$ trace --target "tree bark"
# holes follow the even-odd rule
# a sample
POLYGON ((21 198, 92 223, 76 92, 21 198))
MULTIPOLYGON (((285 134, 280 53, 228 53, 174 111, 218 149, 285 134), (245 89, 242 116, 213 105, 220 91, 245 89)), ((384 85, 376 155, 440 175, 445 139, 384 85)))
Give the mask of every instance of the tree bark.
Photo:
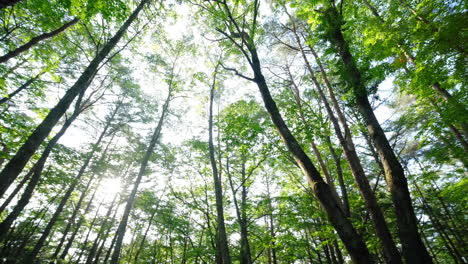
POLYGON ((222 186, 220 180, 216 163, 214 146, 213 139, 213 110, 214 92, 216 88, 216 77, 218 72, 218 68, 220 64, 218 63, 214 71, 213 79, 210 91, 209 112, 209 136, 208 140, 209 146, 209 153, 213 176, 213 182, 215 191, 217 218, 217 254, 220 257, 216 260, 218 264, 230 264, 231 262, 225 226, 224 218, 223 195, 222 190, 222 186))
POLYGON ((41 35, 34 37, 28 42, 25 44, 13 50, 2 56, 0 56, 0 63, 4 63, 8 61, 8 60, 17 56, 22 53, 27 51, 35 45, 42 41, 56 36, 75 24, 80 20, 77 18, 75 18, 70 21, 66 23, 59 28, 53 31, 41 34, 41 35))
POLYGON ((64 114, 77 95, 87 89, 91 83, 99 69, 100 65, 119 41, 143 8, 150 0, 142 0, 138 6, 110 40, 105 44, 72 87, 68 90, 55 107, 54 106, 43 121, 36 128, 12 158, 5 166, 0 173, 0 197, 2 197, 7 189, 21 172, 29 160, 44 140, 49 134, 58 121, 64 114))
POLYGON ((406 179, 403 169, 388 141, 377 119, 369 102, 367 91, 361 78, 361 74, 355 63, 341 30, 341 25, 339 21, 340 16, 335 7, 327 9, 324 14, 329 23, 330 31, 327 35, 329 40, 338 52, 344 67, 343 69, 346 73, 347 78, 346 80, 351 87, 355 98, 355 103, 367 127, 384 167, 386 179, 390 190, 397 217, 397 222, 399 229, 399 236, 402 243, 403 253, 407 262, 416 264, 421 263, 433 263, 424 245, 418 232, 416 217, 414 212, 406 179))

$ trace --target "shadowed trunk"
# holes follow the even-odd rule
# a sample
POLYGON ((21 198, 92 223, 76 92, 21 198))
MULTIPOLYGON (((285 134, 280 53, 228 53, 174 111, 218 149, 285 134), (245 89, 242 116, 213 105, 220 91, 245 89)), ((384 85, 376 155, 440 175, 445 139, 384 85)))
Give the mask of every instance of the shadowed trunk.
POLYGON ((377 119, 369 102, 367 91, 361 78, 361 74, 355 63, 341 30, 340 16, 336 8, 331 7, 324 12, 325 19, 328 21, 330 31, 327 35, 332 45, 338 52, 344 67, 343 70, 346 72, 347 80, 350 84, 355 98, 355 103, 367 127, 384 167, 387 183, 391 193, 394 206, 396 211, 399 234, 403 249, 403 254, 407 262, 416 264, 421 263, 433 263, 424 245, 418 232, 418 228, 405 175, 402 167, 391 147, 386 136, 377 119))

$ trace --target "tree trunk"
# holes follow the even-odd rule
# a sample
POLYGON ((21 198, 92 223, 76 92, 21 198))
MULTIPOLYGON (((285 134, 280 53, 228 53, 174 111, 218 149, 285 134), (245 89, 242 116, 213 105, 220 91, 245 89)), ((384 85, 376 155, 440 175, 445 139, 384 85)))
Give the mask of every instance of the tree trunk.
POLYGON ((373 263, 368 250, 361 236, 359 235, 349 219, 345 215, 340 206, 340 202, 332 195, 330 186, 326 184, 320 174, 312 163, 310 159, 304 151, 285 123, 274 100, 271 95, 267 84, 261 71, 261 67, 256 50, 252 45, 248 46, 251 57, 251 66, 254 73, 254 81, 257 85, 261 94, 266 108, 275 126, 288 149, 293 156, 296 162, 306 176, 314 193, 325 210, 332 224, 337 230, 339 235, 347 249, 352 259, 356 263, 373 263))
MULTIPOLYGON (((163 106, 162 112, 158 123, 155 129, 148 147, 144 156, 141 163, 138 175, 137 176, 132 190, 130 194, 121 220, 118 227, 117 232, 117 237, 115 245, 115 248, 110 261, 111 264, 115 264, 119 263, 120 253, 124 237, 129 216, 141 181, 145 173, 150 157, 154 150, 155 146, 159 139, 163 124, 168 111, 169 104, 172 97, 172 82, 169 88, 168 95, 163 106)), ((141 2, 144 4, 145 0, 141 2)))
POLYGON ((214 146, 213 139, 213 110, 214 92, 216 88, 216 79, 218 68, 220 64, 218 63, 215 68, 211 87, 210 91, 209 112, 209 137, 208 141, 209 145, 209 153, 213 176, 213 180, 215 191, 216 204, 217 218, 217 254, 220 256, 217 261, 218 264, 230 264, 231 262, 225 226, 224 218, 223 195, 222 190, 222 186, 220 180, 216 163, 214 146))
POLYGON ((52 258, 56 258, 62 249, 62 247, 66 239, 67 235, 75 221, 75 219, 81 207, 81 205, 94 178, 95 177, 91 176, 86 185, 84 190, 82 190, 78 202, 75 207, 63 233, 58 245, 57 245, 53 255, 52 254, 52 258))
MULTIPOLYGON (((111 215, 118 196, 118 193, 116 193, 105 215, 105 216, 98 233, 89 252, 88 253, 85 264, 91 264, 93 261, 96 255, 101 239, 105 242, 105 237, 103 240, 102 238, 104 235, 105 230, 108 230, 107 225, 108 225, 108 221, 111 215)), ((116 214, 117 212, 118 207, 115 211, 116 214)), ((114 216, 115 218, 115 213, 114 216)), ((96 261, 98 260, 97 258, 96 261)))
POLYGON ((141 241, 140 245, 137 250, 135 254, 134 261, 134 263, 137 263, 139 255, 144 246, 145 241, 153 221, 153 219, 156 214, 159 207, 159 202, 156 208, 155 208, 153 213, 152 213, 148 223, 148 225, 145 231, 141 241))
POLYGON ((25 178, 27 181, 28 177, 30 180, 17 204, 13 209, 11 213, 0 223, 0 238, 6 231, 11 225, 18 217, 22 211, 26 206, 29 202, 38 183, 42 174, 43 169, 48 158, 58 141, 64 134, 81 112, 81 105, 82 103, 83 91, 75 104, 74 113, 66 120, 64 124, 60 130, 48 143, 41 156, 31 170, 26 174, 24 178, 10 196, 5 202, 6 203, 14 194, 18 192, 21 185, 25 183, 25 178))
MULTIPOLYGON (((83 254, 87 246, 88 240, 89 242, 89 237, 94 226, 95 226, 95 222, 97 221, 100 209, 104 202, 104 199, 103 199, 98 206, 95 213, 93 218, 88 229, 88 231, 79 251, 81 251, 79 252, 77 260, 73 263, 81 263, 80 261, 83 254)), ((75 255, 73 255, 71 259, 72 261, 75 255)), ((74 252, 78 252, 78 250, 74 252)))
POLYGON ((229 159, 227 159, 226 165, 227 174, 233 197, 233 200, 235 207, 236 214, 240 229, 240 236, 241 234, 240 243, 240 264, 251 264, 252 260, 249 242, 248 237, 248 232, 247 223, 248 221, 246 212, 247 189, 245 185, 246 179, 245 167, 245 163, 242 163, 242 167, 241 172, 242 176, 241 181, 241 202, 239 207, 237 196, 237 189, 234 185, 231 174, 229 170, 229 159))
POLYGON ((41 236, 28 256, 27 255, 24 259, 26 263, 33 263, 37 255, 43 246, 46 240, 52 229, 59 217, 72 193, 80 181, 92 159, 98 147, 105 136, 120 106, 121 105, 117 105, 111 116, 107 121, 106 124, 97 141, 93 144, 92 149, 88 154, 83 164, 77 174, 77 175, 67 190, 61 201, 48 224, 42 232, 41 236))
MULTIPOLYGON (((342 146, 353 174, 355 181, 364 200, 367 209, 371 214, 376 233, 380 240, 385 253, 387 263, 402 263, 400 255, 389 230, 383 214, 378 205, 376 197, 372 190, 354 146, 350 130, 343 113, 335 98, 330 84, 321 63, 319 66, 329 91, 331 100, 342 126, 344 130, 344 135, 336 118, 320 85, 305 53, 299 35, 294 27, 293 33, 299 46, 300 51, 309 72, 309 74, 314 83, 329 116, 337 136, 342 146)), ((319 63, 318 57, 312 47, 310 47, 315 59, 319 63)))
POLYGON ((343 171, 341 165, 341 161, 340 156, 342 155, 338 156, 333 146, 329 136, 326 137, 326 142, 330 151, 332 157, 334 161, 338 180, 340 186, 341 196, 343 201, 343 205, 346 216, 349 217, 351 216, 349 201, 347 189, 344 180, 343 171))
POLYGON ((22 91, 26 89, 33 83, 43 74, 46 72, 42 72, 33 77, 28 80, 17 89, 9 94, 5 97, 1 99, 0 100, 0 105, 1 105, 8 102, 10 100, 16 95, 22 91))
POLYGON ((403 169, 388 141, 378 121, 368 100, 367 91, 361 78, 361 74, 354 61, 347 44, 341 31, 341 25, 338 21, 340 16, 336 8, 329 8, 325 13, 326 19, 329 21, 330 31, 327 35, 331 43, 337 50, 344 66, 343 70, 346 72, 347 80, 353 90, 355 98, 355 103, 368 129, 384 167, 386 179, 392 196, 393 203, 396 210, 397 222, 399 229, 399 236, 402 243, 403 253, 407 262, 416 264, 421 263, 433 263, 424 245, 418 232, 417 222, 403 169))
POLYGON ((8 60, 17 56, 22 53, 27 51, 35 45, 42 41, 53 37, 56 36, 64 31, 71 26, 77 23, 80 20, 77 18, 75 18, 70 21, 66 23, 59 28, 53 31, 41 34, 41 35, 34 37, 27 43, 13 50, 2 56, 0 56, 0 63, 4 63, 8 61, 8 60))
POLYGON ((142 0, 138 6, 110 40, 105 44, 72 87, 68 90, 58 103, 48 114, 42 122, 32 133, 19 149, 12 159, 8 162, 0 173, 0 197, 2 197, 7 189, 21 172, 29 160, 44 140, 49 134, 58 121, 65 113, 68 108, 78 94, 84 91, 88 88, 99 69, 100 65, 117 44, 129 27, 132 22, 136 19, 139 13, 150 0, 142 0))

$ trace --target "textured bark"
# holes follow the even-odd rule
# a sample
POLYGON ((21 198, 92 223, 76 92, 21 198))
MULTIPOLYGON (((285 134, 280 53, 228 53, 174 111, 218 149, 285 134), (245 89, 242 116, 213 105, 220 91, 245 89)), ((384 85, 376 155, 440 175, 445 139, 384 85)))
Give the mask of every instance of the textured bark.
MULTIPOLYGON (((120 253, 126 229, 129 216, 141 181, 146 171, 150 156, 153 152, 157 142, 158 142, 164 121, 166 117, 168 110, 170 101, 172 97, 172 82, 171 82, 168 93, 168 95, 163 106, 162 112, 160 118, 151 138, 150 142, 143 158, 141 162, 139 172, 136 178, 134 185, 127 201, 123 215, 118 227, 117 232, 117 237, 115 245, 115 248, 110 261, 111 264, 115 264, 119 263, 120 253)), ((145 1, 141 2, 144 3, 145 1)))
POLYGON ((340 16, 338 12, 335 8, 330 8, 325 11, 324 15, 329 23, 330 31, 327 35, 332 45, 338 52, 344 67, 343 70, 346 72, 347 80, 351 87, 355 98, 355 104, 361 115, 377 150, 385 170, 386 179, 391 193, 394 206, 396 211, 399 234, 403 249, 403 254, 408 263, 433 263, 424 245, 418 232, 417 222, 403 169, 388 141, 377 119, 369 102, 367 91, 361 78, 361 74, 355 63, 341 30, 340 16))
POLYGON ((75 83, 65 94, 54 108, 52 108, 44 120, 35 129, 13 157, 5 166, 0 173, 0 197, 2 197, 7 189, 21 172, 27 163, 59 120, 65 113, 78 94, 84 91, 88 88, 98 71, 101 64, 111 51, 117 44, 132 23, 137 17, 143 6, 150 0, 142 0, 138 6, 110 40, 105 44, 75 83))
POLYGON ((217 221, 218 230, 217 231, 217 256, 218 254, 217 263, 220 264, 230 264, 231 262, 229 251, 225 226, 224 217, 223 197, 222 188, 218 172, 218 170, 215 158, 215 151, 213 141, 213 108, 214 92, 216 85, 216 77, 219 65, 219 63, 215 69, 211 88, 210 92, 209 111, 209 137, 208 141, 209 145, 209 154, 213 177, 213 182, 215 190, 216 205, 217 221))
POLYGON ((59 28, 53 31, 41 34, 41 35, 34 37, 28 42, 25 44, 13 50, 2 56, 0 56, 0 63, 4 63, 8 61, 8 60, 17 56, 22 53, 26 52, 27 51, 40 42, 53 37, 56 36, 64 31, 71 26, 72 26, 78 22, 80 20, 77 18, 75 18, 70 21, 66 23, 59 28))

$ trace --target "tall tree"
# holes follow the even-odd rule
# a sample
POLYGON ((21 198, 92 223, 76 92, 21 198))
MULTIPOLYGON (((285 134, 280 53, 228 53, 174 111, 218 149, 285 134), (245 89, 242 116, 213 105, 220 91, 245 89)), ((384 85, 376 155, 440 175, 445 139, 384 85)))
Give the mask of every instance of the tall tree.
POLYGON ((100 49, 96 56, 89 64, 85 70, 72 87, 70 87, 54 108, 52 108, 45 118, 29 136, 13 157, 9 161, 0 173, 0 196, 3 197, 4 193, 21 172, 29 160, 59 120, 64 114, 77 95, 88 88, 95 76, 99 70, 102 63, 123 36, 132 23, 136 19, 143 8, 150 0, 142 0, 132 13, 111 39, 100 49))

